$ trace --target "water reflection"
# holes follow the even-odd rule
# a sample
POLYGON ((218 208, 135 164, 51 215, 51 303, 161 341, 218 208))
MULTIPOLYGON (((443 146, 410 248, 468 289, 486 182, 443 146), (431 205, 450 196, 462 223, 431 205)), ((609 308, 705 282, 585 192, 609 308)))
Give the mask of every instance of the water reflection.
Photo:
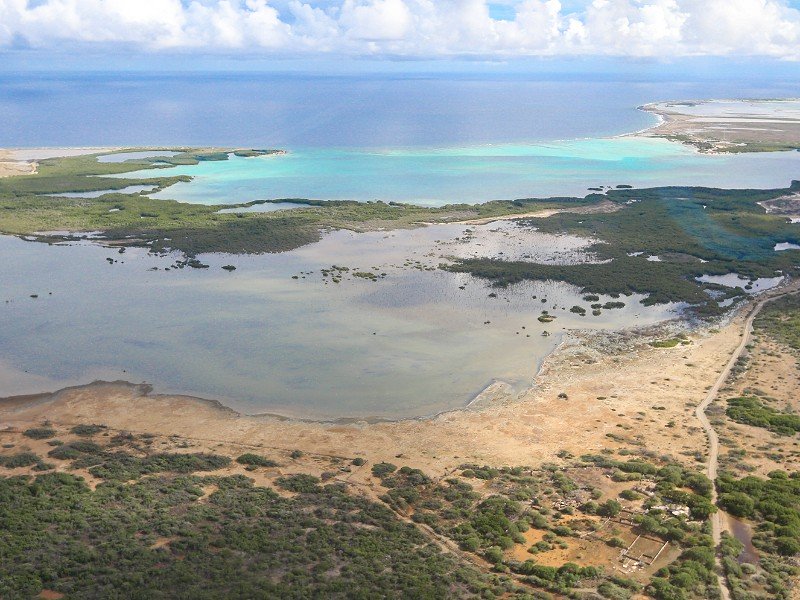
POLYGON ((592 261, 585 249, 589 241, 571 236, 551 236, 505 223, 480 226, 444 225, 408 230, 359 234, 345 231, 333 232, 317 243, 283 254, 241 256, 209 255, 200 257, 209 269, 174 268, 175 256, 156 257, 139 248, 120 252, 88 242, 51 246, 0 236, 0 253, 15 259, 0 263, 0 357, 0 394, 32 392, 100 377, 153 382, 158 392, 182 392, 216 399, 247 413, 271 412, 317 418, 353 416, 409 417, 460 407, 496 378, 520 386, 529 384, 543 358, 559 341, 561 331, 575 327, 600 329, 650 324, 675 315, 676 306, 642 307, 636 297, 623 297, 625 308, 582 317, 568 310, 575 304, 589 306, 575 287, 559 282, 529 282, 506 289, 492 289, 483 281, 435 269, 449 255, 512 253, 551 262, 592 261), (557 318, 546 324, 537 319, 544 309, 557 318), (338 266, 336 280, 322 271, 338 266))

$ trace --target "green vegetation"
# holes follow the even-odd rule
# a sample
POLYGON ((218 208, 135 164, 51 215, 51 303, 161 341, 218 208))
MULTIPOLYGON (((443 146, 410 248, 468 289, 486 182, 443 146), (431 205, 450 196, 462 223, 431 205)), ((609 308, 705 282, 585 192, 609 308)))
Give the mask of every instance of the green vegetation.
POLYGON ((72 427, 70 430, 71 433, 81 436, 91 437, 107 428, 103 425, 92 424, 83 424, 72 427))
POLYGON ((709 539, 698 539, 702 544, 687 548, 676 561, 668 567, 659 570, 647 588, 647 592, 657 600, 683 600, 691 597, 710 598, 720 597, 717 585, 717 577, 714 571, 715 557, 713 545, 709 539))
POLYGON ((757 565, 739 561, 740 554, 744 548, 743 544, 726 532, 722 532, 722 538, 720 546, 720 552, 729 589, 734 600, 789 600, 794 583, 793 579, 798 573, 798 569, 785 558, 762 554, 757 565))
MULTIPOLYGON (((561 213, 530 223, 539 230, 550 233, 563 232, 600 239, 590 249, 598 258, 606 261, 599 264, 556 265, 482 258, 461 259, 443 267, 456 272, 467 272, 493 281, 495 285, 505 286, 524 280, 560 280, 579 286, 584 294, 645 294, 645 304, 680 302, 691 303, 702 316, 720 313, 719 300, 742 295, 744 290, 699 282, 695 279, 703 274, 720 275, 734 272, 750 278, 768 277, 796 272, 796 254, 791 252, 774 252, 774 244, 783 241, 799 242, 800 231, 787 223, 785 218, 768 214, 756 203, 787 194, 790 190, 724 190, 704 188, 654 188, 645 190, 611 190, 605 197, 618 205, 616 212, 591 214, 561 213), (651 262, 638 255, 643 250, 661 258, 661 262, 651 262)), ((800 188, 800 184, 794 181, 791 191, 800 188)))
POLYGON ((319 485, 320 479, 314 476, 305 474, 296 474, 294 475, 280 477, 276 480, 276 484, 280 487, 288 491, 298 493, 319 493, 323 490, 319 485))
MULTIPOLYGON (((0 539, 0 597, 30 597, 46 590, 87 598, 115 594, 142 597, 200 597, 419 597, 546 598, 548 593, 569 597, 596 594, 606 598, 631 598, 645 587, 596 566, 566 563, 556 567, 538 563, 537 554, 570 547, 577 538, 595 533, 597 521, 575 513, 581 497, 593 499, 580 509, 615 521, 598 541, 624 548, 617 525, 677 544, 682 550, 681 559, 656 573, 646 592, 657 598, 711 598, 714 579, 707 569, 709 499, 712 485, 702 474, 661 459, 658 464, 634 456, 620 461, 605 455, 586 455, 568 469, 548 464, 539 469, 466 464, 446 479, 435 480, 419 469, 380 461, 371 468, 384 490, 379 502, 368 501, 342 483, 332 483, 335 471, 324 471, 321 477, 293 470, 271 480, 281 492, 256 486, 244 476, 218 475, 218 469, 272 467, 276 462, 253 452, 235 458, 207 453, 153 452, 153 437, 107 430, 90 440, 75 433, 62 444, 52 444, 48 454, 61 470, 85 469, 101 480, 94 491, 79 478, 66 473, 0 478, 0 520, 5 530, 0 539), (642 502, 643 512, 627 513, 620 502, 572 478, 570 468, 588 472, 603 469, 603 476, 644 486, 649 491, 621 493, 619 497, 642 502), (478 572, 468 559, 439 551, 445 537, 492 564, 492 573, 478 572), (531 555, 519 561, 509 551, 521 546, 531 555), (532 546, 527 531, 541 530, 532 546), (469 481, 480 482, 480 494, 469 481)), ((53 469, 34 453, 4 455, 1 465, 7 469, 26 468, 25 473, 53 469)), ((786 531, 779 531, 773 543, 786 547, 786 531)), ((331 465, 357 464, 336 458, 331 465)), ((304 458, 301 451, 293 451, 296 461, 304 458)), ((561 453, 562 461, 575 459, 567 453, 561 453)), ((754 500, 753 512, 764 509, 754 500)))
POLYGON ((287 499, 240 476, 222 477, 171 476, 148 477, 130 484, 107 483, 93 491, 79 478, 65 473, 35 477, 0 478, 0 521, 5 531, 0 541, 0 596, 7 598, 33 597, 45 589, 76 597, 200 598, 251 597, 305 598, 310 597, 494 597, 514 591, 514 585, 457 564, 431 544, 412 526, 399 522, 387 508, 347 494, 343 485, 328 485, 316 492, 287 499), (206 484, 217 488, 203 504, 197 502, 206 484))
POLYGON ((275 467, 279 466, 277 462, 262 456, 251 453, 246 453, 235 459, 240 464, 261 467, 275 467))
MULTIPOLYGON (((290 201, 306 205, 308 208, 258 213, 218 213, 223 205, 195 205, 166 200, 153 200, 139 193, 127 194, 113 192, 96 198, 69 198, 48 195, 63 193, 122 189, 132 185, 153 185, 162 190, 188 177, 158 177, 160 169, 170 165, 195 164, 202 160, 228 160, 227 152, 217 150, 201 151, 177 148, 179 155, 163 158, 164 165, 155 165, 149 160, 130 160, 120 163, 98 163, 95 155, 48 159, 40 162, 38 174, 4 178, 0 182, 0 233, 31 236, 41 231, 100 231, 99 239, 117 240, 127 244, 145 246, 156 252, 173 249, 191 256, 205 252, 250 253, 286 251, 318 240, 322 229, 372 230, 381 227, 410 227, 422 222, 444 222, 456 219, 489 217, 547 209, 591 204, 593 200, 570 199, 497 201, 477 206, 454 205, 438 208, 427 208, 399 203, 281 199, 269 202, 290 201), (153 178, 103 177, 148 169, 153 170, 153 178)), ((245 157, 274 152, 258 150, 238 150, 233 153, 245 157)), ((64 236, 35 235, 42 241, 51 241, 64 236)), ((234 206, 245 207, 265 202, 255 201, 234 206)))
POLYGON ((397 469, 396 465, 390 463, 384 462, 373 464, 371 471, 374 476, 378 477, 382 477, 388 474, 393 472, 397 469))
POLYGON ((673 348, 677 346, 680 342, 680 340, 676 338, 666 340, 662 340, 650 342, 650 345, 656 348, 673 348))
POLYGON ((0 456, 0 466, 11 469, 26 467, 34 465, 40 462, 40 458, 36 454, 29 452, 24 452, 9 456, 0 456))
MULTIPOLYGON (((380 480, 388 492, 381 498, 398 513, 410 515, 413 520, 457 542, 462 550, 476 554, 493 564, 496 571, 511 571, 531 585, 558 594, 576 598, 576 588, 595 588, 600 595, 611 598, 628 598, 641 589, 635 582, 605 575, 601 569, 568 563, 556 568, 536 563, 535 555, 558 548, 567 548, 572 537, 593 531, 593 521, 578 518, 559 523, 561 515, 573 514, 569 499, 585 494, 566 472, 555 467, 533 470, 525 467, 499 468, 466 463, 461 468, 460 476, 436 482, 417 469, 406 467, 385 472, 380 480), (545 530, 545 534, 527 550, 533 557, 525 561, 509 560, 507 551, 526 541, 525 532, 531 528, 545 530), (485 481, 480 495, 464 478, 485 481)), ((712 483, 704 475, 672 463, 659 466, 637 458, 621 462, 602 455, 585 455, 580 462, 604 469, 617 481, 637 481, 644 478, 655 483, 656 491, 644 499, 644 513, 625 515, 636 524, 636 531, 677 544, 684 549, 679 561, 658 572, 647 590, 658 598, 708 598, 716 591, 716 578, 708 562, 709 554, 713 565, 712 541, 708 533, 708 518, 716 508, 710 502, 712 483), (686 513, 675 516, 671 511, 686 506, 686 513)), ((610 498, 601 502, 589 501, 580 508, 585 512, 615 519, 624 509, 618 501, 610 498)), ((622 540, 612 537, 606 543, 626 546, 622 540)), ((642 494, 624 494, 630 498, 643 499, 642 494)), ((591 497, 598 500, 602 495, 593 493, 591 497)))
POLYGON ((656 348, 673 348, 679 345, 687 345, 691 343, 688 339, 686 335, 680 335, 669 339, 650 342, 650 345, 656 348))
POLYGON ((212 454, 194 453, 180 454, 158 453, 138 457, 123 451, 112 451, 104 448, 95 443, 86 441, 74 441, 56 447, 47 453, 50 458, 62 460, 73 460, 73 467, 87 468, 92 475, 101 479, 125 481, 137 478, 143 474, 168 472, 179 473, 190 473, 200 471, 213 471, 231 464, 229 458, 212 454))
POLYGON ((32 439, 47 439, 51 438, 55 436, 55 430, 49 427, 39 427, 35 428, 30 428, 24 431, 23 435, 32 439))
POLYGON ((753 544, 767 552, 787 556, 791 556, 800 553, 800 473, 788 474, 782 471, 775 471, 770 473, 766 480, 751 476, 737 480, 728 474, 721 475, 717 484, 719 492, 719 506, 736 516, 755 519, 759 524, 757 533, 753 537, 753 544))
POLYGON ((756 397, 740 397, 729 399, 726 413, 728 417, 737 422, 767 429, 783 436, 790 436, 800 431, 800 415, 779 412, 768 406, 756 397))
POLYGON ((779 341, 788 345, 795 350, 800 350, 800 296, 792 294, 774 300, 765 305, 756 318, 754 324, 755 329, 766 333, 779 341))

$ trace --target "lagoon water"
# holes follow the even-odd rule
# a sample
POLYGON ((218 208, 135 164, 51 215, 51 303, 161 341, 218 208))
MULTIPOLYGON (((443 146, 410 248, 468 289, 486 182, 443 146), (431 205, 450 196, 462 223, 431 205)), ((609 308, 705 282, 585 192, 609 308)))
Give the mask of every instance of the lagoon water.
MULTIPOLYGON (((170 268, 177 256, 157 257, 132 248, 122 254, 89 241, 70 245, 46 245, 0 236, 0 274, 0 396, 46 391, 99 378, 151 382, 158 392, 179 392, 214 398, 247 413, 267 412, 316 418, 420 416, 462 406, 496 378, 524 387, 567 329, 616 329, 659 322, 676 316, 679 306, 643 307, 636 296, 625 298, 625 308, 582 317, 568 310, 573 304, 587 306, 574 286, 551 282, 527 283, 496 291, 480 280, 434 269, 446 256, 505 256, 556 263, 591 261, 584 239, 543 234, 498 223, 473 228, 471 236, 461 224, 362 234, 332 232, 320 242, 284 254, 252 256, 200 256, 209 269, 170 268), (321 272, 334 264, 377 274, 378 281, 344 275, 338 284, 321 272), (558 317, 552 324, 537 321, 543 309, 558 317)), ((709 157, 668 141, 613 137, 653 125, 654 117, 635 109, 641 103, 678 98, 798 96, 796 77, 784 81, 740 80, 735 77, 670 80, 655 73, 650 77, 491 75, 369 75, 332 77, 300 74, 0 74, 0 147, 77 146, 213 146, 287 149, 288 155, 239 159, 157 171, 196 176, 192 183, 176 185, 157 196, 209 204, 287 197, 401 200, 432 204, 559 194, 585 194, 587 186, 679 184, 782 187, 800 176, 799 153, 709 157)))
POLYGON ((787 188, 792 180, 800 178, 800 152, 712 155, 701 154, 686 146, 660 139, 637 137, 618 137, 533 144, 504 144, 443 148, 368 149, 299 148, 283 155, 243 158, 232 156, 226 161, 205 161, 195 165, 135 172, 127 176, 190 175, 194 180, 175 184, 151 197, 203 204, 225 204, 282 198, 401 201, 434 206, 450 203, 477 203, 489 200, 567 195, 583 197, 591 187, 625 184, 640 187, 671 185, 694 185, 735 188, 787 188))
POLYGON ((624 298, 625 308, 582 317, 568 311, 575 303, 588 307, 575 287, 553 281, 523 284, 499 291, 469 276, 435 270, 443 256, 505 255, 559 263, 593 260, 582 250, 588 242, 571 236, 548 235, 504 223, 477 226, 446 225, 410 230, 366 233, 334 232, 320 242, 284 254, 251 256, 201 255, 209 269, 166 269, 177 257, 154 257, 132 248, 123 253, 88 242, 52 246, 0 236, 0 255, 16 257, 14 261, 0 261, 0 323, 0 396, 49 390, 97 379, 152 382, 158 392, 178 392, 213 398, 246 413, 267 412, 316 418, 421 416, 462 406, 498 378, 519 387, 530 383, 543 357, 557 344, 565 330, 573 328, 610 329, 655 323, 675 316, 679 306, 643 307, 635 297, 624 298), (374 281, 345 274, 339 284, 320 272, 334 264, 386 276, 374 281), (551 324, 537 321, 543 309, 558 317, 551 324), (220 268, 228 263, 238 267, 231 273, 220 268))

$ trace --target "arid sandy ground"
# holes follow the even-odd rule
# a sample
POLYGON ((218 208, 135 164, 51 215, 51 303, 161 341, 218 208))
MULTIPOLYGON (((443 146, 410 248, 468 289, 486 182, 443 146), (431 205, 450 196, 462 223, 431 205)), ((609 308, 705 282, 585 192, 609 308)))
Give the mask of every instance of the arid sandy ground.
POLYGON ((560 449, 578 455, 611 447, 630 446, 679 457, 702 457, 707 441, 692 412, 740 339, 739 319, 717 332, 698 332, 691 337, 691 345, 656 350, 637 337, 629 349, 614 353, 591 342, 566 344, 546 362, 534 388, 515 396, 498 383, 468 409, 448 413, 429 419, 379 423, 321 423, 284 420, 273 417, 239 415, 214 403, 187 397, 148 395, 145 388, 124 383, 99 383, 32 397, 19 397, 0 401, 0 428, 21 428, 48 420, 63 425, 98 422, 115 429, 176 436, 204 443, 240 444, 289 451, 297 449, 312 453, 349 457, 362 456, 373 462, 388 460, 421 468, 432 474, 442 474, 467 461, 499 465, 533 465, 555 460, 560 449))
POLYGON ((800 366, 796 352, 763 334, 751 346, 739 373, 731 380, 708 412, 714 416, 714 425, 720 436, 722 451, 721 461, 729 469, 741 476, 749 474, 764 477, 771 471, 778 469, 792 471, 800 469, 800 452, 797 442, 786 436, 781 436, 764 428, 737 423, 726 417, 727 399, 747 395, 754 395, 772 400, 771 406, 778 410, 786 408, 795 413, 800 409, 800 366))
POLYGON ((733 111, 731 102, 708 101, 703 103, 665 102, 645 105, 641 109, 661 117, 662 124, 638 134, 653 137, 663 137, 695 146, 702 151, 711 152, 752 151, 782 149, 800 147, 800 110, 776 110, 771 115, 768 107, 773 106, 777 109, 785 108, 780 101, 752 101, 736 103, 733 111), (691 114, 688 108, 699 103, 710 109, 701 115, 691 114))
POLYGON ((47 158, 71 156, 109 151, 115 148, 97 147, 84 147, 78 148, 66 147, 60 148, 54 147, 52 148, 8 149, 0 149, 0 177, 29 174, 35 173, 38 165, 36 161, 47 158))
POLYGON ((31 174, 36 172, 36 163, 23 160, 17 158, 13 151, 5 150, 0 150, 0 177, 4 177, 27 174, 31 174))

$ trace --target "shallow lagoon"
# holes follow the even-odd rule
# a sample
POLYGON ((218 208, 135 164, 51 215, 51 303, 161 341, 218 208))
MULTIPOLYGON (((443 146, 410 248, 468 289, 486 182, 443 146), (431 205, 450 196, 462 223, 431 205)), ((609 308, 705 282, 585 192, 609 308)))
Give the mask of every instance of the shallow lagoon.
POLYGON ((583 327, 596 329, 649 324, 674 316, 677 306, 643 307, 631 296, 624 308, 581 317, 568 311, 573 304, 588 305, 571 285, 537 281, 498 291, 468 276, 433 270, 448 255, 495 255, 523 245, 536 259, 557 262, 592 260, 585 252, 586 241, 568 236, 548 236, 503 222, 483 226, 443 225, 411 230, 366 233, 334 232, 320 242, 283 254, 244 256, 200 256, 209 269, 166 269, 177 257, 150 257, 144 250, 130 249, 123 254, 88 242, 52 246, 0 237, 0 252, 16 259, 0 264, 3 295, 0 305, 0 395, 36 392, 99 378, 154 382, 157 392, 182 392, 216 399, 247 413, 275 413, 315 418, 420 416, 463 406, 492 381, 500 378, 520 388, 532 380, 544 356, 556 346, 564 329, 583 327), (334 264, 377 274, 378 282, 343 274, 340 284, 320 272, 334 264), (536 319, 546 309, 558 319, 546 325, 536 319), (220 268, 228 263, 238 267, 231 273, 220 268))
POLYGON ((660 139, 631 136, 526 144, 507 144, 438 148, 380 149, 290 148, 287 154, 250 158, 232 157, 226 161, 203 161, 195 165, 137 172, 120 176, 143 177, 186 175, 195 178, 190 182, 176 184, 151 196, 201 204, 231 204, 263 199, 298 198, 400 201, 430 205, 560 195, 584 196, 590 187, 625 184, 640 187, 671 185, 695 185, 731 188, 783 188, 800 176, 800 152, 786 152, 712 155, 700 154, 690 147, 660 139))

